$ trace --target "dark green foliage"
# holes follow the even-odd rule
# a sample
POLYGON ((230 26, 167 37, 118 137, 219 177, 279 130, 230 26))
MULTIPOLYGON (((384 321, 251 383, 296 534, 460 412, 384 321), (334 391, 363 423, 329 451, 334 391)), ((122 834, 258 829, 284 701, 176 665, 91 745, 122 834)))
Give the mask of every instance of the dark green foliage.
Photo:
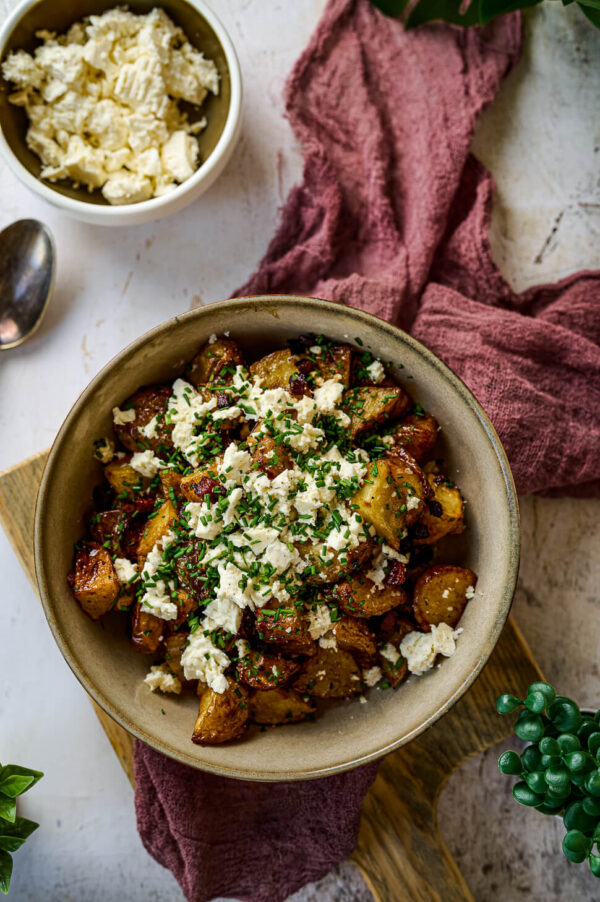
MULTIPOLYGON (((513 751, 504 752, 497 763, 501 772, 522 778, 513 786, 513 795, 516 801, 547 815, 562 815, 566 831, 562 844, 563 852, 570 861, 577 863, 588 861, 592 875, 600 877, 600 781, 600 711, 593 714, 583 713, 574 701, 556 694, 550 685, 538 682, 530 685, 523 700, 505 693, 497 699, 497 710, 502 714, 512 713, 520 707, 515 724, 515 734, 529 744, 520 755, 513 751)), ((600 15, 600 0, 595 1, 600 15)))
MULTIPOLYGON (((409 4, 407 0, 370 0, 374 5, 387 15, 396 18, 403 16, 410 5, 410 11, 404 19, 405 27, 409 29, 433 21, 439 20, 466 27, 476 25, 483 25, 500 16, 521 9, 525 9, 537 5, 542 0, 472 0, 467 5, 460 0, 418 0, 413 4, 409 4)), ((593 25, 600 28, 600 0, 576 0, 581 11, 593 25)), ((569 5, 574 0, 562 0, 564 6, 569 5)))
POLYGON ((43 776, 41 772, 10 764, 0 768, 0 893, 7 894, 9 890, 13 867, 13 863, 11 854, 18 850, 25 841, 38 826, 38 824, 25 818, 16 815, 16 798, 32 787, 43 776))

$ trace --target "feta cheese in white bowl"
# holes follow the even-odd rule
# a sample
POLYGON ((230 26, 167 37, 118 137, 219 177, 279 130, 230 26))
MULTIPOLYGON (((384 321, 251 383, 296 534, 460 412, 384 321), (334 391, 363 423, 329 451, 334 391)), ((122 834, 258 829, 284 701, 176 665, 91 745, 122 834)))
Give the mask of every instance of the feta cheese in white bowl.
POLYGON ((126 10, 114 0, 84 0, 78 5, 77 20, 73 20, 73 5, 59 0, 22 0, 0 29, 0 57, 4 84, 0 96, 0 152, 16 176, 36 194, 72 217, 97 225, 130 225, 154 221, 181 209, 209 188, 227 165, 239 135, 242 94, 241 74, 235 50, 222 24, 202 0, 132 0, 126 10))

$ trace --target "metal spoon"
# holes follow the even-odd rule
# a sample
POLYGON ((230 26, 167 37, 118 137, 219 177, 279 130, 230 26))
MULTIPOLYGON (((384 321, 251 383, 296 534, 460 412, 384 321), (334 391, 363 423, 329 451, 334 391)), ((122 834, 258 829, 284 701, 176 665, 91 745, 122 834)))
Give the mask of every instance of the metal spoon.
POLYGON ((0 233, 0 351, 16 347, 31 337, 40 324, 52 292, 56 269, 54 241, 50 232, 41 222, 30 218, 14 222, 0 233))

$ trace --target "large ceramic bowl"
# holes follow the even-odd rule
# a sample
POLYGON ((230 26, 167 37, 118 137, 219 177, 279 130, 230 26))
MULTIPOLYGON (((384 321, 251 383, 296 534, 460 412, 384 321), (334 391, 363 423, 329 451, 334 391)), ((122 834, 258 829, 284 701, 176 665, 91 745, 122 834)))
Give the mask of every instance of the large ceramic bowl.
POLYGON ((295 780, 336 773, 376 759, 415 737, 449 709, 474 681, 493 650, 509 611, 517 577, 519 546, 518 508, 510 469, 498 437, 480 406, 464 385, 435 355, 402 331, 370 315, 334 303, 301 297, 265 296, 221 302, 167 321, 131 344, 98 374, 71 409, 53 445, 40 488, 35 525, 35 552, 38 581, 45 612, 55 638, 71 669, 94 700, 123 727, 152 747, 188 765, 232 777, 261 780, 295 780), (94 624, 74 600, 65 580, 72 563, 73 545, 83 535, 93 487, 102 480, 101 467, 92 457, 94 440, 111 432, 111 410, 143 384, 172 380, 212 333, 230 332, 252 358, 283 346, 286 339, 311 330, 364 347, 396 365, 396 375, 416 399, 440 421, 443 435, 441 451, 467 499, 467 533, 444 540, 449 560, 467 565, 480 575, 475 599, 465 609, 455 655, 422 677, 412 677, 395 691, 370 690, 367 705, 354 700, 332 703, 315 721, 267 729, 252 728, 243 742, 217 747, 195 747, 190 738, 199 703, 194 696, 178 698, 153 695, 143 683, 150 662, 131 648, 125 635, 123 617, 94 624))
MULTIPOLYGON (((184 31, 191 43, 216 63, 220 78, 219 96, 209 95, 200 110, 190 107, 188 111, 191 122, 206 115, 207 126, 198 137, 201 165, 191 177, 166 195, 138 203, 112 207, 98 189, 91 193, 84 187, 75 187, 69 179, 53 183, 40 179, 41 162, 26 144, 28 121, 25 111, 7 100, 13 88, 0 77, 0 152, 16 176, 33 192, 68 215, 95 225, 130 225, 153 221, 180 210, 207 190, 221 173, 232 155, 240 130, 242 91, 241 73, 235 49, 223 25, 203 0, 128 0, 126 7, 135 14, 145 14, 157 7, 162 8, 184 31)), ((63 34, 75 21, 125 4, 115 0, 22 0, 0 28, 0 61, 13 50, 24 49, 31 53, 40 42, 35 35, 41 28, 63 34)))

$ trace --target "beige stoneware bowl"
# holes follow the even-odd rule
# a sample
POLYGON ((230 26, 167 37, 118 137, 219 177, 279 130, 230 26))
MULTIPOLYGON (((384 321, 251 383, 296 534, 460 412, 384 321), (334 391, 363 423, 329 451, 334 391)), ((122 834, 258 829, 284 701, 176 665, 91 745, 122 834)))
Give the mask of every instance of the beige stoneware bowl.
POLYGON ((35 526, 35 558, 41 597, 51 630, 69 666, 92 698, 125 729, 157 750, 185 764, 230 777, 267 781, 306 779, 336 773, 374 760, 416 737, 447 711, 472 684, 491 654, 509 611, 517 577, 519 550, 518 507, 510 469, 499 440, 485 413, 461 381, 432 353, 404 332, 370 315, 334 303, 294 296, 264 296, 219 302, 165 322, 127 347, 96 376, 71 409, 52 447, 39 492, 35 526), (366 347, 396 366, 396 375, 421 405, 435 415, 443 429, 439 452, 447 459, 449 475, 459 483, 467 501, 467 532, 444 541, 447 560, 472 568, 479 576, 476 597, 467 607, 460 624, 463 629, 455 655, 422 677, 412 677, 395 691, 369 690, 367 705, 355 700, 330 703, 315 721, 261 730, 252 727, 245 741, 219 747, 195 747, 190 738, 198 707, 196 696, 176 698, 151 693, 143 681, 152 660, 133 651, 125 635, 125 618, 116 614, 100 624, 92 622, 73 599, 66 582, 75 543, 83 535, 93 487, 101 482, 101 467, 92 455, 94 440, 111 432, 111 411, 143 384, 173 380, 211 333, 230 332, 252 358, 283 346, 287 338, 310 331, 366 347))

